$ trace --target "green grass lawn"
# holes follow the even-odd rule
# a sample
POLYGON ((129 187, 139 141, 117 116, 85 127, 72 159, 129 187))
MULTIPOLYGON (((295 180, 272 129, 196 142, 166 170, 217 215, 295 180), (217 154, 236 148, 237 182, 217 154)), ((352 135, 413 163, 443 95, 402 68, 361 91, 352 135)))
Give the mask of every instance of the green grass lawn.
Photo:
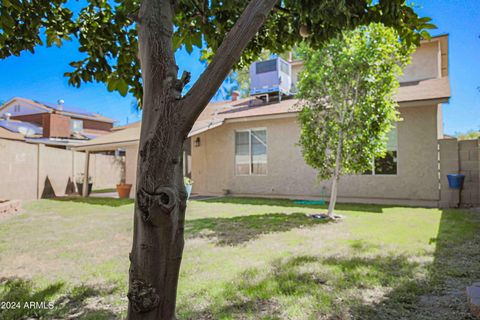
MULTIPOLYGON (((480 279, 480 214, 469 211, 362 205, 338 205, 338 212, 346 218, 340 222, 324 224, 306 215, 325 211, 325 207, 299 205, 287 200, 221 198, 201 201, 190 201, 187 214, 185 251, 180 278, 178 302, 178 319, 418 319, 469 319, 465 302, 465 286, 480 279)), ((18 319, 22 317, 90 319, 114 319, 126 316, 128 256, 131 246, 133 205, 126 200, 93 198, 85 202, 78 198, 72 199, 36 201, 24 204, 24 213, 0 219, 0 301, 54 301, 54 309, 31 309, 22 307, 8 310, 0 309, 0 319, 18 319)))

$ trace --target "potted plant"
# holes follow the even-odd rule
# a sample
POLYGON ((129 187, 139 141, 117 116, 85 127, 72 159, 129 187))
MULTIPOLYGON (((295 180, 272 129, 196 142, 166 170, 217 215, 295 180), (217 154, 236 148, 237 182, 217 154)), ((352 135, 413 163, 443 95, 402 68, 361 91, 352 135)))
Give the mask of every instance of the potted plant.
MULTIPOLYGON (((82 173, 78 175, 76 179, 76 184, 78 193, 81 195, 83 194, 83 186, 85 174, 83 173, 82 173)), ((87 195, 90 195, 93 185, 92 177, 90 175, 88 178, 88 188, 87 195)))
POLYGON ((132 184, 127 184, 123 182, 120 183, 116 185, 116 190, 118 194, 119 198, 129 198, 132 186, 132 184))
POLYGON ((122 157, 116 157, 115 159, 117 163, 120 167, 121 173, 120 183, 116 185, 116 190, 119 197, 120 198, 129 198, 132 186, 132 184, 129 184, 125 183, 126 179, 126 174, 125 159, 122 157))
POLYGON ((187 200, 190 196, 192 191, 193 180, 188 177, 184 177, 184 183, 187 194, 187 200))
POLYGON ((119 184, 117 184, 117 189, 118 197, 122 199, 131 197, 130 196, 130 190, 132 190, 132 185, 129 183, 125 183, 125 170, 122 170, 122 177, 119 184))

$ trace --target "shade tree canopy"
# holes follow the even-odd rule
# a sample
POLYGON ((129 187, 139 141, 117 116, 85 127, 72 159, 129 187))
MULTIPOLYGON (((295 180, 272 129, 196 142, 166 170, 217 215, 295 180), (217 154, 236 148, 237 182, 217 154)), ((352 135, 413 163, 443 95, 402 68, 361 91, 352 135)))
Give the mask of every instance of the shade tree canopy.
POLYGON ((398 119, 397 103, 394 96, 399 85, 398 77, 403 74, 403 69, 409 63, 415 46, 404 41, 395 30, 378 23, 373 23, 368 26, 363 26, 351 31, 345 31, 325 44, 319 51, 306 45, 301 46, 300 52, 305 62, 305 66, 299 77, 298 89, 302 107, 299 117, 301 128, 300 144, 304 158, 308 164, 317 170, 319 180, 332 179, 331 195, 328 214, 332 215, 335 204, 339 177, 346 174, 361 174, 371 169, 374 157, 383 157, 386 151, 387 135, 398 119))
MULTIPOLYGON (((86 82, 105 82, 109 91, 117 91, 123 95, 131 92, 140 102, 142 97, 142 84, 138 54, 138 38, 136 26, 138 22, 138 12, 142 1, 138 0, 86 0, 84 6, 75 12, 70 8, 68 0, 41 1, 23 0, 3 0, 0 5, 0 58, 17 55, 26 50, 34 52, 36 45, 61 46, 64 41, 75 39, 79 42, 78 50, 86 55, 83 59, 71 62, 65 73, 71 85, 78 86, 86 82)), ((325 40, 342 30, 371 22, 382 22, 386 25, 393 26, 406 41, 418 43, 420 37, 426 35, 425 30, 433 27, 429 18, 421 18, 402 0, 383 0, 375 4, 368 0, 327 0, 321 1, 299 0, 286 0, 278 2, 257 35, 250 41, 237 65, 241 67, 247 66, 266 50, 275 53, 285 52, 301 40, 300 31, 307 32, 307 36, 304 40, 317 49, 325 40)), ((175 49, 183 47, 190 52, 196 47, 204 49, 204 55, 207 60, 211 60, 225 36, 239 18, 248 2, 236 0, 179 0, 173 1, 176 7, 173 19, 174 29, 172 36, 172 44, 175 49)))

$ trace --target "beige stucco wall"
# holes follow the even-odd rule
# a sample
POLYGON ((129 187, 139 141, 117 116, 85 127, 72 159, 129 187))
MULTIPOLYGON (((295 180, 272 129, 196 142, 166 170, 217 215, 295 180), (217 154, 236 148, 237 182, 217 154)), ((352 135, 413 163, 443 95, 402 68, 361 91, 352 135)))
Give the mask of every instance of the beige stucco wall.
MULTIPOLYGON (((407 82, 423 80, 441 77, 442 61, 441 56, 440 41, 424 42, 412 55, 411 63, 404 69, 404 74, 399 79, 400 82, 407 82)), ((296 65, 292 66, 292 83, 297 83, 298 79, 298 75, 304 66, 301 63, 296 65)))
POLYGON ((440 44, 437 40, 433 42, 423 43, 413 54, 411 64, 406 67, 404 71, 404 75, 399 78, 400 82, 407 82, 441 77, 441 57, 440 44))
MULTIPOLYGON (((69 180, 74 182, 79 175, 84 172, 85 154, 69 150, 47 147, 43 145, 0 139, 0 199, 34 199, 42 197, 47 176, 56 196, 63 196, 67 190, 67 185, 69 180)), ((120 181, 121 175, 121 160, 113 156, 97 154, 91 154, 89 170, 93 180, 93 189, 112 188, 120 181)))
MULTIPOLYGON (((193 192, 201 194, 222 194, 227 190, 234 194, 260 196, 308 197, 317 197, 323 185, 329 193, 330 183, 326 182, 320 184, 316 183, 316 172, 305 163, 299 148, 296 144, 299 136, 299 128, 295 117, 281 119, 228 123, 199 135, 201 143, 200 147, 192 146, 192 177, 194 181, 193 192), (266 176, 234 176, 234 134, 236 129, 267 128, 268 172, 266 176)), ((341 179, 339 189, 339 201, 403 203, 435 206, 439 199, 437 129, 437 105, 422 107, 406 107, 400 109, 403 120, 398 125, 398 174, 391 176, 348 176, 341 179)))
MULTIPOLYGON (((39 176, 38 184, 40 197, 46 182, 47 177, 51 184, 55 193, 55 195, 60 196, 64 195, 67 188, 68 181, 74 181, 75 177, 73 175, 72 165, 73 161, 73 152, 61 149, 47 147, 43 145, 38 145, 39 151, 38 178, 39 176)), ((31 166, 35 166, 34 162, 31 166)))
POLYGON ((37 196, 37 169, 36 165, 31 165, 37 163, 38 155, 38 146, 14 141, 0 139, 0 199, 35 199, 37 196))
POLYGON ((90 174, 93 178, 93 185, 95 189, 99 189, 112 188, 117 184, 121 182, 123 166, 125 161, 125 157, 116 157, 112 155, 96 154, 91 154, 90 165, 90 174))
POLYGON ((137 167, 138 149, 138 144, 136 145, 132 145, 125 148, 126 156, 125 164, 126 170, 125 174, 126 178, 126 183, 131 184, 132 184, 132 188, 130 193, 130 197, 133 199, 136 193, 136 171, 137 167))

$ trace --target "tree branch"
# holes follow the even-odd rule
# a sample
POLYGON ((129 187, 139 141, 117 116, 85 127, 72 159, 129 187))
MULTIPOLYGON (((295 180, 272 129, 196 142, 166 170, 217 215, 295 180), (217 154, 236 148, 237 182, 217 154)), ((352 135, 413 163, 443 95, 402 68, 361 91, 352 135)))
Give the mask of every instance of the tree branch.
POLYGON ((214 95, 236 62, 240 59, 242 52, 264 23, 268 15, 278 0, 251 0, 239 19, 224 39, 216 54, 207 68, 193 86, 184 98, 182 105, 186 121, 185 130, 189 131, 195 121, 214 95))
POLYGON ((205 11, 201 9, 196 0, 190 0, 190 1, 195 8, 198 12, 201 17, 202 17, 202 21, 205 23, 207 22, 206 19, 207 19, 205 11))
POLYGON ((283 7, 279 4, 277 4, 276 6, 275 4, 275 9, 279 11, 284 13, 291 14, 292 12, 288 9, 283 7))

